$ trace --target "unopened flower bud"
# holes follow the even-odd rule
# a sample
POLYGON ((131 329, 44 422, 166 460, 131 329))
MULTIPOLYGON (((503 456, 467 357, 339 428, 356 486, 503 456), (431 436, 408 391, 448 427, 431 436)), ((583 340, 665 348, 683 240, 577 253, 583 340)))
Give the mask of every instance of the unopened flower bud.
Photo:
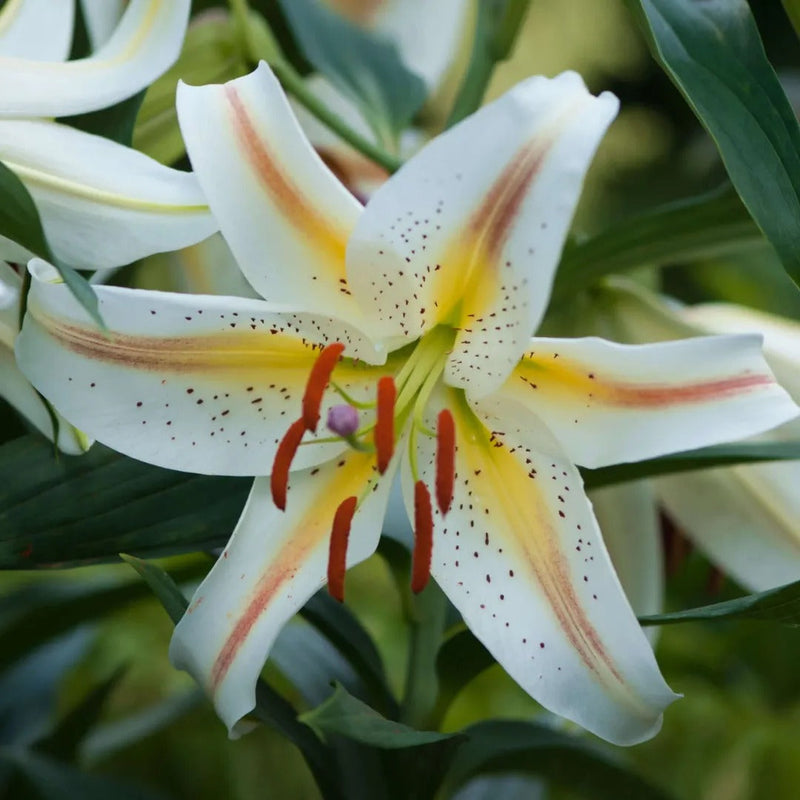
POLYGON ((348 437, 353 435, 357 430, 359 426, 359 415, 357 410, 353 406, 346 404, 340 404, 330 408, 327 418, 327 427, 336 434, 343 437, 348 437))

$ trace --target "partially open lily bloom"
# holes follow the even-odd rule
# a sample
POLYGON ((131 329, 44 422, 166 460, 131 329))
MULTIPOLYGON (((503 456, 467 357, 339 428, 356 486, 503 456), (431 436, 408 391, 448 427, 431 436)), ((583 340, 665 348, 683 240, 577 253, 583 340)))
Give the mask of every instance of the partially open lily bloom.
POLYGON ((515 680, 546 707, 619 744, 639 742, 658 731, 663 708, 674 699, 613 572, 575 464, 592 466, 634 460, 753 433, 793 417, 798 410, 768 372, 756 336, 717 337, 642 347, 622 346, 596 339, 530 339, 547 304, 552 277, 587 167, 618 106, 613 95, 590 96, 577 74, 527 80, 423 148, 362 207, 327 169, 305 139, 273 74, 263 64, 252 74, 221 86, 180 87, 177 108, 189 155, 220 226, 248 280, 266 300, 165 294, 98 286, 100 309, 111 333, 101 333, 42 262, 31 264, 34 283, 17 352, 26 374, 60 411, 102 442, 151 463, 196 472, 258 476, 234 535, 175 630, 170 657, 205 687, 230 730, 254 707, 256 681, 279 629, 327 579, 334 596, 343 596, 345 569, 376 551, 391 481, 399 471, 416 536, 413 589, 434 577, 474 632, 515 680), (332 434, 323 426, 331 407, 346 404, 358 409, 360 428, 350 435, 332 434))
MULTIPOLYGON (((180 51, 189 15, 190 0, 130 0, 110 35, 107 29, 114 24, 121 5, 114 0, 87 3, 83 11, 99 49, 86 58, 67 61, 71 44, 76 0, 13 0, 0 8, 0 161, 18 176, 35 200, 50 245, 56 256, 69 264, 86 270, 118 267, 155 252, 168 251, 203 240, 216 229, 194 175, 165 166, 132 149, 51 119, 90 112, 114 105, 145 88, 174 62, 180 51)), ((21 247, 0 237, 0 258, 23 263, 30 257, 21 247)))

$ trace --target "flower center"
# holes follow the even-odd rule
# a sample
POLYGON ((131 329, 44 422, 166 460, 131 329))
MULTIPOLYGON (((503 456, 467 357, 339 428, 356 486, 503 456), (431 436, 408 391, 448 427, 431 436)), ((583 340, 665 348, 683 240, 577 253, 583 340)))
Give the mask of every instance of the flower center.
POLYGON ((435 431, 430 429, 424 418, 428 403, 440 379, 455 338, 453 329, 439 325, 413 345, 401 368, 393 375, 384 375, 377 380, 374 403, 358 403, 335 383, 334 371, 345 349, 338 341, 323 348, 310 371, 302 401, 302 415, 288 429, 277 449, 270 478, 273 501, 278 508, 285 511, 291 463, 307 432, 316 432, 320 420, 323 397, 329 384, 346 402, 332 408, 328 415, 328 426, 334 436, 313 441, 343 441, 353 448, 375 454, 376 474, 360 495, 346 498, 339 504, 333 520, 328 563, 328 585, 330 594, 343 601, 347 543, 353 518, 358 508, 390 465, 394 456, 398 434, 408 431, 408 459, 414 483, 414 548, 412 562, 411 589, 416 592, 423 590, 429 579, 433 545, 433 511, 430 489, 419 477, 417 458, 418 435, 436 439, 435 492, 437 505, 443 516, 449 510, 453 497, 455 473, 455 427, 452 413, 446 408, 438 414, 435 431), (359 426, 358 408, 374 411, 374 420, 363 426, 359 426))

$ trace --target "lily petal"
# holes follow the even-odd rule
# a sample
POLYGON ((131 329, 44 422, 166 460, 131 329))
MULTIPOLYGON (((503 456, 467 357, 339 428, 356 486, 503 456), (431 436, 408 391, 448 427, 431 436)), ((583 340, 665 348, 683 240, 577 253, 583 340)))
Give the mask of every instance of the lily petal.
POLYGON ((589 467, 633 461, 736 439, 762 432, 796 416, 799 411, 789 396, 776 382, 760 351, 761 337, 754 335, 704 337, 645 345, 623 345, 596 338, 572 339, 532 339, 531 346, 500 392, 523 404, 547 424, 574 462, 589 467))
POLYGON ((797 492, 800 481, 800 462, 789 462, 699 471, 683 475, 660 478, 655 482, 657 493, 671 515, 681 527, 681 531, 737 582, 752 591, 762 591, 800 579, 800 497, 797 492))
POLYGON ((223 233, 249 282, 269 301, 358 321, 361 315, 349 292, 345 275, 344 255, 347 239, 362 208, 314 152, 291 111, 280 84, 264 62, 253 73, 222 85, 195 87, 179 84, 177 99, 179 121, 191 161, 223 233))
POLYGON ((565 73, 554 79, 530 78, 428 144, 374 194, 359 221, 347 248, 347 268, 351 289, 383 335, 413 339, 443 321, 461 329, 446 374, 451 384, 468 387, 472 395, 485 394, 501 384, 519 359, 546 306, 553 275, 589 162, 619 103, 608 93, 596 98, 589 94, 577 73, 565 73))
MULTIPOLYGON (((100 331, 63 283, 54 283, 54 271, 43 261, 32 261, 30 269, 33 279, 25 322, 17 343, 17 362, 34 385, 70 421, 91 436, 124 453, 156 465, 206 474, 268 475, 277 445, 291 422, 299 416, 306 379, 317 354, 315 347, 329 339, 346 343, 348 353, 367 353, 369 346, 347 325, 311 315, 276 313, 266 302, 244 298, 184 295, 94 286, 101 314, 109 330, 100 331)), ((370 366, 345 359, 336 369, 335 380, 363 401, 371 398, 376 377, 370 366)), ((341 442, 300 447, 297 466, 317 463, 342 450, 341 442)), ((330 404, 337 402, 333 392, 328 392, 330 404)))
POLYGON ((169 654, 174 666, 189 671, 213 698, 217 711, 233 735, 241 731, 236 724, 255 707, 255 685, 274 640, 284 624, 325 583, 329 541, 335 511, 341 501, 350 496, 361 496, 372 480, 375 490, 368 492, 353 518, 347 550, 348 567, 368 558, 377 547, 391 479, 389 473, 378 479, 371 454, 349 451, 339 459, 305 471, 292 473, 288 508, 284 514, 273 505, 267 479, 257 479, 235 533, 217 563, 195 593, 188 611, 176 627, 169 654))
MULTIPOLYGON (((661 712, 675 697, 662 679, 649 644, 631 610, 615 574, 577 472, 543 425, 517 403, 505 402, 497 415, 478 417, 454 391, 448 401, 456 420, 456 491, 450 511, 444 518, 435 510, 432 573, 473 632, 517 682, 544 706, 616 744, 634 744, 653 736, 661 726, 661 712)), ((433 442, 420 445, 421 479, 432 482, 433 442)))
POLYGON ((155 252, 172 250, 203 240, 217 229, 210 213, 203 194, 193 175, 166 167, 138 152, 101 137, 82 132, 65 125, 39 120, 0 120, 0 159, 23 181, 37 204, 48 239, 56 255, 73 266, 96 269, 119 266, 155 252))
MULTIPOLYGON (((661 613, 663 606, 664 582, 663 551, 655 491, 650 481, 633 481, 615 486, 610 486, 590 492, 590 500, 610 557, 633 611, 639 616, 661 613)), ((659 630, 655 627, 645 629, 645 634, 653 634, 659 630)))
POLYGON ((71 115, 104 108, 132 95, 147 86, 167 69, 178 57, 188 21, 191 0, 130 0, 124 15, 112 36, 100 50, 90 57, 56 64, 19 58, 0 58, 0 83, 3 87, 0 114, 6 117, 50 117, 71 115))
POLYGON ((75 11, 75 0, 61 0, 55 3, 50 0, 7 0, 0 11, 0 71, 5 58, 17 58, 35 61, 62 61, 68 57, 72 39, 75 11))
POLYGON ((102 47, 111 37, 125 10, 126 0, 80 0, 84 19, 92 50, 95 51, 102 47))

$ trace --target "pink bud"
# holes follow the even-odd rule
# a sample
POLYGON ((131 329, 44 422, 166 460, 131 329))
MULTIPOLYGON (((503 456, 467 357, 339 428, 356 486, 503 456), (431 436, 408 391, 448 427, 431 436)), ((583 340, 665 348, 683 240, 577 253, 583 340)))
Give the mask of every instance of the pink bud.
POLYGON ((327 427, 336 434, 343 437, 348 437, 354 434, 357 430, 359 426, 359 415, 357 410, 353 406, 346 404, 340 404, 329 409, 327 420, 327 427))

